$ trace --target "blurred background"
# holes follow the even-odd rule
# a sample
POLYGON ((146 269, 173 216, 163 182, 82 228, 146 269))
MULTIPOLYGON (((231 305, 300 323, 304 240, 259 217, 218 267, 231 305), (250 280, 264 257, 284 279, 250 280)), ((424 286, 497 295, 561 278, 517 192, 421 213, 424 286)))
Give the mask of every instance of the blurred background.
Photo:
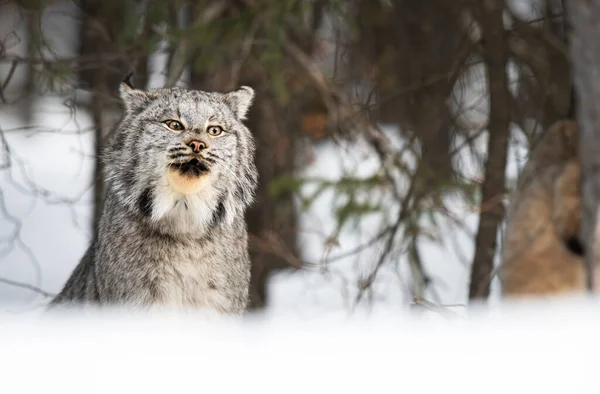
POLYGON ((17 312, 43 306, 62 286, 92 239, 103 202, 102 167, 95 159, 122 113, 117 93, 119 82, 132 70, 135 88, 179 86, 210 91, 228 91, 245 84, 258 92, 247 123, 256 138, 260 186, 257 200, 247 215, 252 259, 252 306, 255 310, 300 314, 393 313, 410 307, 435 308, 461 307, 471 300, 498 300, 502 292, 495 272, 500 258, 506 201, 531 146, 548 125, 568 115, 572 86, 567 19, 560 0, 345 0, 97 0, 65 1, 0 1, 0 301, 3 309, 17 312))

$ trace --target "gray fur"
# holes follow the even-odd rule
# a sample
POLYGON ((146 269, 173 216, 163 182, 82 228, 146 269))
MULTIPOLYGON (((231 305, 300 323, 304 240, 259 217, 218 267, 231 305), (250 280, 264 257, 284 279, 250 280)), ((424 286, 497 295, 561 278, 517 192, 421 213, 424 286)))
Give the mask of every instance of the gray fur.
POLYGON ((175 88, 145 91, 133 89, 123 82, 120 89, 125 108, 125 114, 104 152, 106 198, 98 235, 51 306, 70 304, 93 304, 134 307, 171 306, 183 308, 205 308, 225 314, 240 314, 246 309, 249 289, 250 268, 244 212, 253 200, 257 182, 257 172, 254 162, 255 148, 252 135, 242 122, 253 100, 254 91, 247 86, 230 93, 213 93, 175 88), (201 189, 190 194, 187 189, 178 189, 168 176, 170 172, 189 175, 183 179, 202 180, 201 189), (162 122, 168 119, 180 121, 185 126, 185 131, 173 132, 162 122), (187 144, 192 140, 203 141, 208 147, 196 155, 187 144), (225 131, 218 138, 207 134, 208 125, 220 125, 225 131))

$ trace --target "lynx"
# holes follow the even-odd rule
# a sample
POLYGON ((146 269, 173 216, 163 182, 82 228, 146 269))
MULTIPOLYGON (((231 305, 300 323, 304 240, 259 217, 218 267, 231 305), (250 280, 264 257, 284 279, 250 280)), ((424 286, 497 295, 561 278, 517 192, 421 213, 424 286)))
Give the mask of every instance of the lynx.
POLYGON ((553 124, 532 151, 529 159, 520 177, 508 209, 504 252, 501 274, 504 296, 543 296, 582 293, 586 290, 586 274, 580 237, 580 188, 581 176, 578 145, 578 127, 575 121, 565 120, 553 124))
POLYGON ((123 82, 120 87, 120 95, 126 111, 104 151, 105 202, 97 235, 62 290, 52 302, 50 306, 92 304, 146 309, 155 306, 201 309, 236 315, 244 313, 248 301, 250 268, 244 212, 253 200, 258 178, 254 160, 255 148, 252 135, 243 123, 254 97, 254 90, 244 86, 230 93, 205 92, 178 88, 159 89, 146 91, 133 88, 129 82, 123 82))

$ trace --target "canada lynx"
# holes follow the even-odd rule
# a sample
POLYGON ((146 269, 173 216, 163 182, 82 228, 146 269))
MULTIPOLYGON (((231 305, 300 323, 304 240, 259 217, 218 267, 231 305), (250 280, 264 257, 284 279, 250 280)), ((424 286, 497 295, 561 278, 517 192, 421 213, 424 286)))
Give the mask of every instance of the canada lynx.
POLYGON ((501 272, 504 294, 508 296, 544 296, 569 293, 583 293, 586 289, 586 273, 580 239, 580 182, 581 178, 578 149, 578 126, 574 121, 566 120, 555 123, 540 140, 531 153, 530 157, 519 179, 516 190, 512 197, 508 211, 503 261, 501 272))
POLYGON ((248 86, 229 93, 213 93, 174 88, 145 91, 135 89, 124 81, 119 89, 126 111, 103 155, 106 188, 104 208, 97 236, 57 297, 50 305, 80 303, 148 308, 157 305, 210 310, 227 314, 240 314, 246 309, 249 289, 250 268, 244 212, 253 200, 257 182, 257 172, 254 162, 255 148, 252 135, 243 123, 255 93, 248 86))

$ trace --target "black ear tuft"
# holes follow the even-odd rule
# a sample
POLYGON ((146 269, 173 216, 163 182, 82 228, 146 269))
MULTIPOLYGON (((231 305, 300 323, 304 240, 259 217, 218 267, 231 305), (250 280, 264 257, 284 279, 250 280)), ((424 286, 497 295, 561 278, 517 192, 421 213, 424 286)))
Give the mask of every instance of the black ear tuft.
POLYGON ((129 88, 133 89, 134 87, 132 81, 133 76, 133 72, 129 72, 122 81, 122 83, 126 84, 129 88))
POLYGON ((121 98, 128 113, 134 113, 139 111, 149 104, 152 100, 156 98, 156 94, 150 91, 146 91, 133 88, 131 81, 132 73, 129 73, 119 85, 119 90, 121 98))

